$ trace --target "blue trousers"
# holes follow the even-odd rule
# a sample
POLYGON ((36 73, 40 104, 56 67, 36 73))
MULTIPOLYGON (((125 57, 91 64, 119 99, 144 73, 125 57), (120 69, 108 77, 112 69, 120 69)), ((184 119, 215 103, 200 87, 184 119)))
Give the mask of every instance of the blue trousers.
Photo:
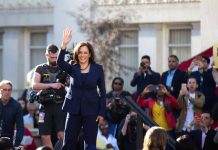
POLYGON ((96 121, 96 115, 83 116, 81 115, 76 115, 68 113, 67 115, 65 127, 65 132, 63 145, 62 150, 76 150, 76 145, 78 140, 78 136, 81 129, 82 126, 83 128, 85 141, 87 145, 87 146, 86 150, 96 150, 96 142, 98 125, 96 121))

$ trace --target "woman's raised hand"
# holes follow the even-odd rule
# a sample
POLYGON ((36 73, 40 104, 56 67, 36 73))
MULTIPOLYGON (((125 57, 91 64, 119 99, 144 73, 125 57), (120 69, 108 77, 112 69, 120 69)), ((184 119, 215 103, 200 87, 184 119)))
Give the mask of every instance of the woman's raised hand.
POLYGON ((62 42, 61 49, 66 49, 68 44, 70 41, 72 37, 72 29, 70 28, 66 28, 63 32, 63 38, 62 42))

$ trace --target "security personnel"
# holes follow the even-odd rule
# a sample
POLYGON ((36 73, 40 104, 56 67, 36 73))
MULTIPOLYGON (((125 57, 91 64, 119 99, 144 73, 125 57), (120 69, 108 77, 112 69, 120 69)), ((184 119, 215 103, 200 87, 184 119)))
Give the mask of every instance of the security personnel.
POLYGON ((44 107, 43 111, 41 108, 39 115, 39 134, 41 135, 41 139, 44 146, 47 146, 53 149, 53 147, 51 137, 53 131, 55 130, 57 134, 57 138, 60 140, 63 140, 64 134, 64 124, 66 116, 64 112, 62 112, 61 108, 62 106, 65 94, 65 87, 64 83, 66 80, 66 76, 62 70, 57 66, 56 62, 58 54, 58 50, 57 46, 51 44, 47 46, 45 54, 46 60, 47 58, 47 63, 38 65, 34 73, 33 80, 32 88, 33 90, 37 90, 40 92, 39 97, 39 101, 44 107))

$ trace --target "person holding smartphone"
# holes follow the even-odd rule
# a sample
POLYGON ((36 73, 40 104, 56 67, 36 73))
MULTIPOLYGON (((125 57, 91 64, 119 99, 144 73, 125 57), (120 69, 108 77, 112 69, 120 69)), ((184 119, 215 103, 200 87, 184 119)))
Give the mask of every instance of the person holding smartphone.
MULTIPOLYGON (((145 55, 141 57, 141 62, 137 72, 136 71, 130 84, 133 87, 137 86, 136 96, 134 98, 135 102, 139 96, 144 89, 144 88, 150 84, 156 84, 156 85, 160 83, 160 73, 153 71, 151 67, 150 68, 151 63, 150 56, 146 55, 145 55)), ((150 96, 149 95, 145 95, 146 98, 150 96)))
MULTIPOLYGON (((193 75, 188 78, 187 85, 185 84, 182 85, 178 99, 180 109, 181 109, 180 115, 178 119, 177 125, 176 127, 177 131, 181 132, 186 132, 194 129, 192 122, 194 119, 195 115, 200 114, 205 101, 205 97, 204 94, 203 94, 197 90, 198 88, 198 84, 196 79, 193 75)), ((184 133, 180 133, 182 134, 184 133)))
POLYGON ((206 68, 209 67, 205 64, 204 63, 207 57, 205 56, 197 56, 193 61, 192 66, 196 66, 194 67, 198 69, 196 70, 192 69, 191 70, 189 66, 189 71, 190 75, 195 77, 197 80, 198 86, 198 90, 204 94, 205 96, 205 103, 203 107, 203 110, 206 111, 211 111, 216 102, 218 102, 218 98, 216 94, 216 78, 215 73, 216 75, 216 70, 212 68, 206 68))

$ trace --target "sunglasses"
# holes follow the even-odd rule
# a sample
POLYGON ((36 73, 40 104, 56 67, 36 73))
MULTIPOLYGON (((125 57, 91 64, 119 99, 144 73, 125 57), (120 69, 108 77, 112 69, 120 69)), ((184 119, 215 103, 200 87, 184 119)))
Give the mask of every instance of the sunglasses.
POLYGON ((114 82, 115 85, 119 85, 122 86, 122 83, 118 82, 114 82))

